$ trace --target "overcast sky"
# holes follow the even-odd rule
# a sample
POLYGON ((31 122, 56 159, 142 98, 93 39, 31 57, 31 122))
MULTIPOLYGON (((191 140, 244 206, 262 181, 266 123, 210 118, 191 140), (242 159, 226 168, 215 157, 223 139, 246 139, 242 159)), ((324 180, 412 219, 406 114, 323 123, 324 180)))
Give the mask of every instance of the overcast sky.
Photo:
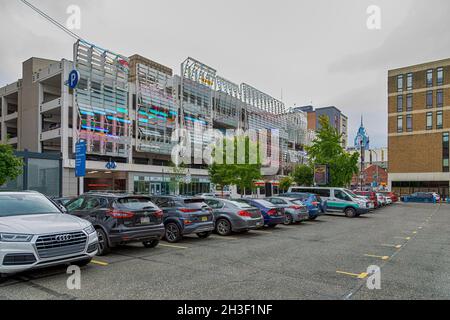
MULTIPOLYGON (((446 0, 212 0, 68 0, 28 0, 64 24, 68 17, 66 10, 72 3, 81 7, 81 30, 75 31, 90 42, 128 56, 137 53, 173 68, 178 73, 180 63, 187 57, 191 56, 217 69, 219 74, 237 83, 245 82, 277 98, 282 97, 287 106, 312 104, 319 107, 333 105, 341 109, 349 118, 350 144, 356 134, 362 113, 373 146, 387 146, 387 70, 408 65, 450 57, 450 17, 450 1, 446 0), (368 17, 366 11, 369 5, 378 5, 381 9, 381 30, 369 30, 366 25, 368 17)), ((0 87, 21 77, 21 62, 32 56, 54 59, 72 59, 73 39, 43 19, 18 0, 0 0, 0 87)))

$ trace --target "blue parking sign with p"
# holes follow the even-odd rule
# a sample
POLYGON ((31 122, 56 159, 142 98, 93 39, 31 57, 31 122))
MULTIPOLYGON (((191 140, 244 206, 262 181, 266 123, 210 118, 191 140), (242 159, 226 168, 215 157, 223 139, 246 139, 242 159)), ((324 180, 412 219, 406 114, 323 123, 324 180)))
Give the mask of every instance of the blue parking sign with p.
POLYGON ((77 86, 80 79, 80 73, 76 70, 74 70, 70 72, 69 76, 68 85, 70 89, 75 89, 77 86))

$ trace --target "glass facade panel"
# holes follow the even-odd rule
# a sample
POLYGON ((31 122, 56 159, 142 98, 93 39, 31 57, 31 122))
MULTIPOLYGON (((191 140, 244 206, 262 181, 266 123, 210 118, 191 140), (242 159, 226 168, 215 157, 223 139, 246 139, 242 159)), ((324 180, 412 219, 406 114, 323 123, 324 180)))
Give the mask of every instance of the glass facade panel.
POLYGON ((28 189, 40 192, 48 196, 52 196, 56 197, 60 195, 60 160, 40 159, 35 159, 33 158, 28 160, 28 189))

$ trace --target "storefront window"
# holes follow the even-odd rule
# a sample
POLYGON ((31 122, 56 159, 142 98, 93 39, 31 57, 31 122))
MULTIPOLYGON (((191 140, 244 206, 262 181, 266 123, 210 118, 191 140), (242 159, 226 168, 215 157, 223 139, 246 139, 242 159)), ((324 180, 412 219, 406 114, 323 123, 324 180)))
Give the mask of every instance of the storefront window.
POLYGON ((60 195, 60 160, 40 159, 36 159, 30 158, 28 164, 28 189, 37 191, 44 194, 48 196, 55 196, 55 197, 60 195))

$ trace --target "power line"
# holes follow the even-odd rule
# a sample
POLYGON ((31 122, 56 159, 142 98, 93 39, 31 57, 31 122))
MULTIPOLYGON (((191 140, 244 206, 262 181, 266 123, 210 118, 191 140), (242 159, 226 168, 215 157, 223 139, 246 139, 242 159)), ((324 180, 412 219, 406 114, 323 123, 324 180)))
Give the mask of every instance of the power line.
POLYGON ((33 5, 29 2, 25 0, 20 0, 21 2, 29 7, 36 12, 45 19, 47 20, 54 25, 59 28, 67 34, 77 40, 83 40, 80 36, 75 33, 67 28, 57 21, 38 8, 33 5))

